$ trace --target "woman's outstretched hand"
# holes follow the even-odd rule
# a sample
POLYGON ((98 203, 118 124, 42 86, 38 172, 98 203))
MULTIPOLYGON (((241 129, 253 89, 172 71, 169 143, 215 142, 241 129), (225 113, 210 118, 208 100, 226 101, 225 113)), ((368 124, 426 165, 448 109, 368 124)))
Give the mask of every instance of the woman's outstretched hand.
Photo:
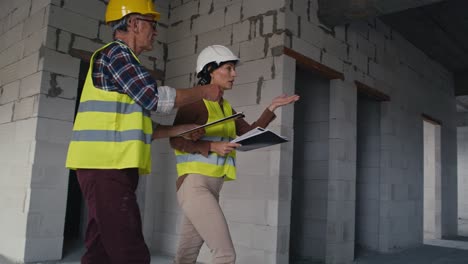
POLYGON ((234 150, 236 148, 241 146, 241 145, 237 143, 233 143, 221 141, 217 141, 215 142, 211 142, 210 145, 210 151, 214 152, 221 156, 224 156, 228 154, 234 150))
POLYGON ((277 108, 294 102, 298 101, 300 97, 297 95, 293 95, 289 96, 285 94, 283 94, 273 99, 272 102, 268 108, 270 111, 274 112, 277 108))

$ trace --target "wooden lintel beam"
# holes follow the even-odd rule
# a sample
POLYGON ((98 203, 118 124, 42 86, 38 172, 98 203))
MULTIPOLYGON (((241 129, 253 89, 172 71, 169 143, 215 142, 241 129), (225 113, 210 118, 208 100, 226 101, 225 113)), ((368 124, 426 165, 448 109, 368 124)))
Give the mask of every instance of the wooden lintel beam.
POLYGON ((358 92, 362 93, 374 99, 374 100, 382 102, 383 101, 390 101, 390 96, 382 92, 363 83, 359 81, 355 81, 356 89, 357 87, 358 92))
POLYGON ((289 48, 285 47, 283 49, 283 53, 288 56, 295 59, 297 64, 304 67, 309 70, 316 72, 325 78, 329 79, 330 80, 335 79, 339 79, 344 80, 344 74, 333 69, 320 63, 289 48))
POLYGON ((423 113, 422 115, 421 113, 421 115, 423 119, 424 120, 430 123, 441 126, 442 124, 443 123, 439 120, 432 117, 428 115, 423 113))

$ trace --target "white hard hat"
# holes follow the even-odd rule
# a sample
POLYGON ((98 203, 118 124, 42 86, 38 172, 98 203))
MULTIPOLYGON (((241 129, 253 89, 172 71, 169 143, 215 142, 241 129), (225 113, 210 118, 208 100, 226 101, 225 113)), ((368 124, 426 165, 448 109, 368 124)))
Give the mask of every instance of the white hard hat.
POLYGON ((218 65, 223 62, 230 61, 238 61, 239 59, 233 52, 226 47, 221 45, 212 45, 203 49, 200 53, 197 59, 196 72, 197 74, 202 71, 203 67, 208 64, 212 62, 216 62, 218 65))

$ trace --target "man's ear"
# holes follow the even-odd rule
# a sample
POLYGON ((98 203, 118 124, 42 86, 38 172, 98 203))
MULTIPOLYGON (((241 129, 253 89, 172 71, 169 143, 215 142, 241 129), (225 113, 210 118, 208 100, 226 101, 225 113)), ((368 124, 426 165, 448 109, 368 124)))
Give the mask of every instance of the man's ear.
POLYGON ((131 17, 128 19, 127 26, 127 27, 129 31, 137 32, 138 30, 137 20, 136 17, 131 17))

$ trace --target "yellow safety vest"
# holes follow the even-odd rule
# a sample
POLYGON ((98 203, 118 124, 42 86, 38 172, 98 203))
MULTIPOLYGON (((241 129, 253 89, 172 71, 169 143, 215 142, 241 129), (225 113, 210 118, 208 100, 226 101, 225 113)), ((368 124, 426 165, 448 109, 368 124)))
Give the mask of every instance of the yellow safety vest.
MULTIPOLYGON (((152 123, 149 110, 144 109, 126 94, 111 91, 107 91, 94 87, 92 79, 92 68, 95 55, 101 50, 108 46, 111 42, 95 52, 91 58, 89 68, 81 96, 78 112, 74 124, 72 138, 69 146, 66 167, 72 169, 113 169, 138 168, 140 174, 149 174, 151 170, 151 149, 152 123)), ((138 58, 132 53, 135 59, 139 62, 138 58)))
MULTIPOLYGON (((175 150, 177 166, 177 171, 179 176, 186 174, 193 173, 200 174, 212 177, 219 177, 226 176, 225 180, 232 180, 236 179, 236 170, 235 163, 236 153, 233 151, 224 157, 212 152, 206 157, 200 154, 193 154, 176 150, 175 150)), ((236 137, 235 121, 229 121, 222 124, 206 128, 206 134, 199 140, 214 141, 230 141, 236 137)), ((232 115, 232 108, 228 101, 223 100, 223 105, 224 113, 218 102, 214 102, 203 100, 208 112, 208 118, 207 123, 215 121, 228 116, 232 115)))

